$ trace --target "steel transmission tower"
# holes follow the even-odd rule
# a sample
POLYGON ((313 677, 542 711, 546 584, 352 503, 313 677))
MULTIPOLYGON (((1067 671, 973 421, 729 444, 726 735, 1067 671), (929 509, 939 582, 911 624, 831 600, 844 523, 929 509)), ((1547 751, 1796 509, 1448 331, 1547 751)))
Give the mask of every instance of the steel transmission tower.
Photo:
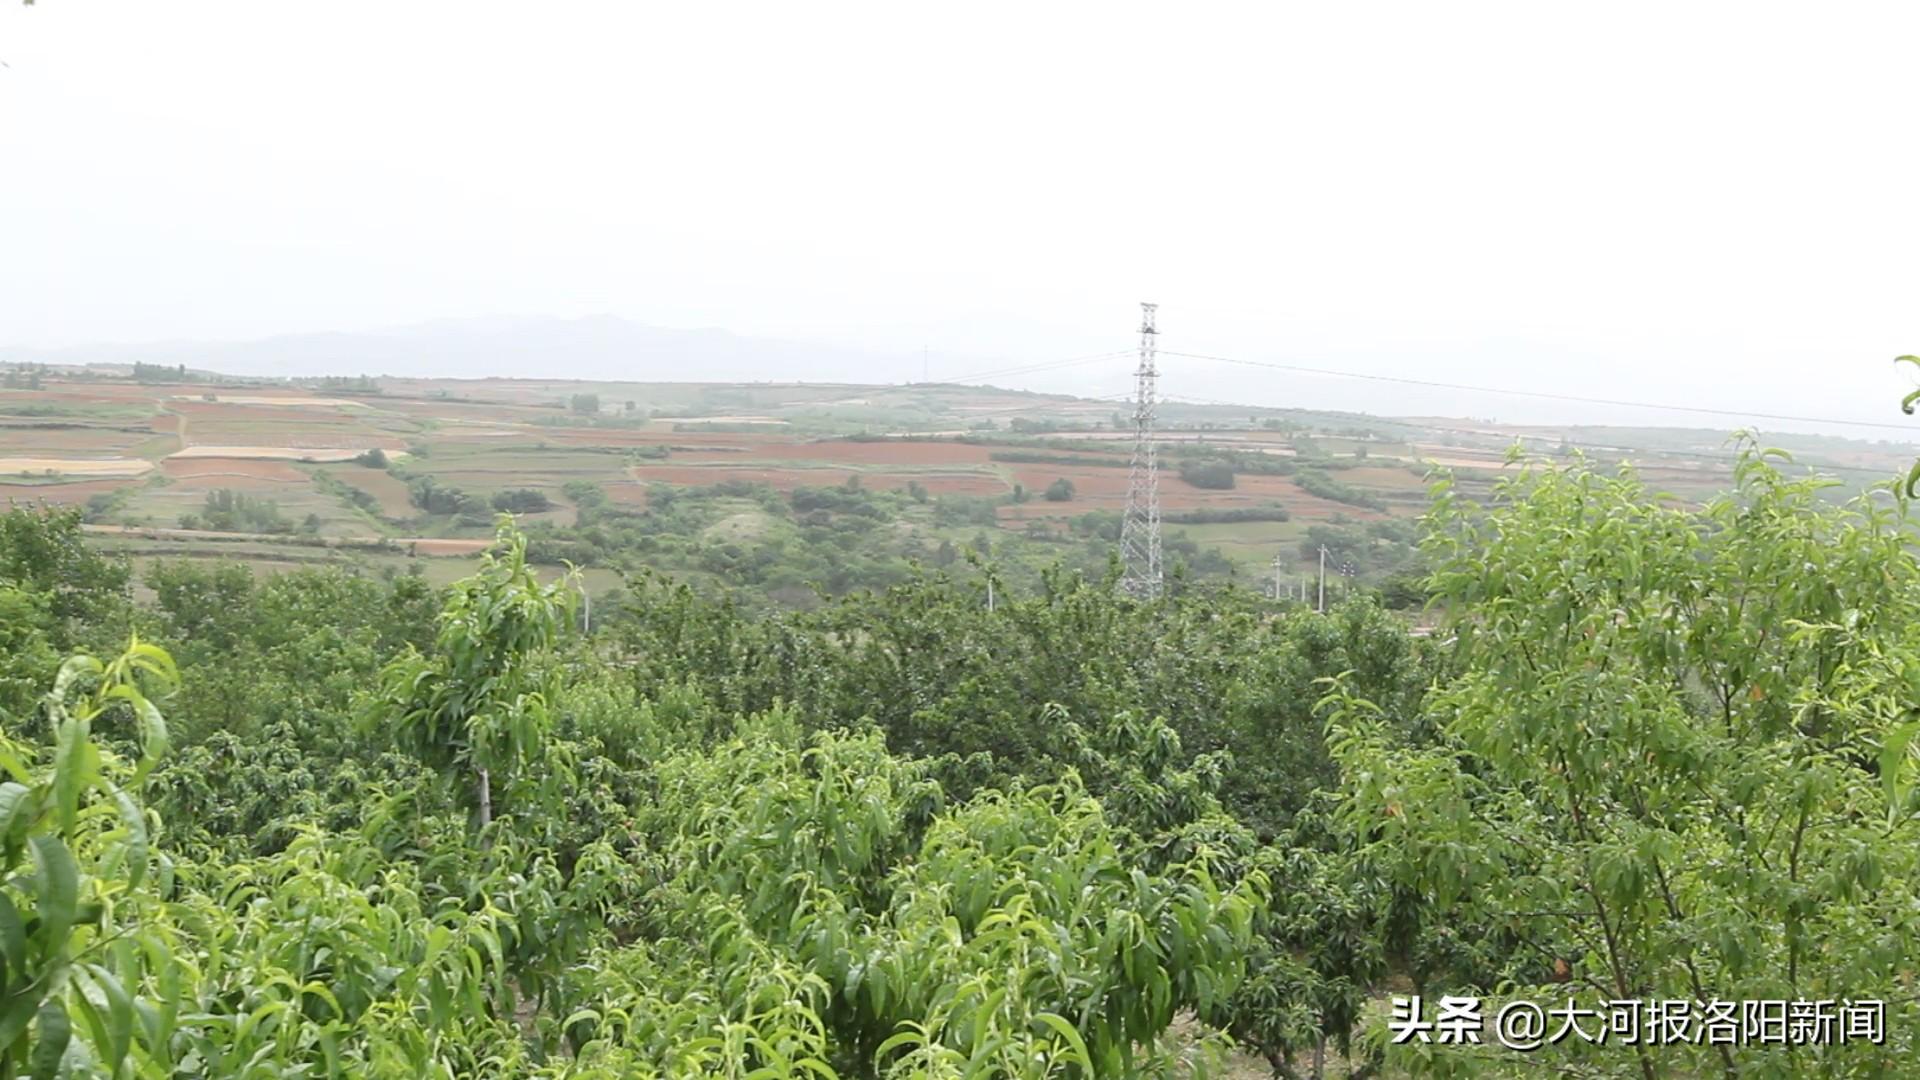
POLYGON ((1143 302, 1134 415, 1134 446, 1130 465, 1128 493, 1120 540, 1124 573, 1121 589, 1138 599, 1151 600, 1159 596, 1163 585, 1155 423, 1157 381, 1156 352, 1157 331, 1155 323, 1156 304, 1143 302))

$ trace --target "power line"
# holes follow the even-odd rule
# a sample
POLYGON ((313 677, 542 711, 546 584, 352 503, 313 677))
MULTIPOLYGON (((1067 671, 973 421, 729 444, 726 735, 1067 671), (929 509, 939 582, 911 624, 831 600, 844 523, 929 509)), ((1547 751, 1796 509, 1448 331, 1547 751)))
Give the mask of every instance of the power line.
POLYGON ((1166 350, 1165 355, 1293 372, 1444 389, 1620 407, 1721 416, 1904 431, 1912 435, 1914 428, 1910 425, 1769 413, 1700 406, 1690 406, 1603 398, 1569 394, 1501 388, 1333 369, 1205 354, 1195 354, 1166 350))

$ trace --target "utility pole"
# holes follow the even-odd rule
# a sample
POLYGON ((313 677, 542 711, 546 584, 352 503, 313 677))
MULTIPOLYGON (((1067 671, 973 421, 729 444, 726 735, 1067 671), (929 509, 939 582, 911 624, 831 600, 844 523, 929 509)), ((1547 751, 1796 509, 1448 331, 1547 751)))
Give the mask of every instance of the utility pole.
POLYGON ((1124 575, 1120 587, 1138 600, 1158 599, 1162 586, 1162 553, 1157 485, 1157 459, 1155 441, 1155 420, 1157 381, 1156 353, 1157 349, 1156 304, 1143 302, 1133 423, 1134 445, 1129 468, 1128 493, 1120 540, 1124 575))
POLYGON ((1317 610, 1324 613, 1325 609, 1326 560, 1328 551, 1324 544, 1319 547, 1319 576, 1317 610))
POLYGON ((1282 554, 1276 554, 1271 563, 1274 573, 1274 597, 1276 601, 1286 598, 1290 598, 1287 593, 1283 592, 1282 573, 1284 564, 1282 554))

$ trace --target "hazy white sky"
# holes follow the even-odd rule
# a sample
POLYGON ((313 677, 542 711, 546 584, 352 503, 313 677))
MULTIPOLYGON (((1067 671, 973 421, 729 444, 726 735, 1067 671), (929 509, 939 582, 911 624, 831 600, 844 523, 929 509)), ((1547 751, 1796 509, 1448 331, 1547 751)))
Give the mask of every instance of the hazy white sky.
MULTIPOLYGON (((876 380, 918 378, 922 345, 953 373, 1129 346, 1139 299, 1161 303, 1165 348, 1555 391, 1898 422, 1895 353, 1920 351, 1919 5, 1555 4, 602 3, 135 0, 0 1, 0 344, 38 345, 363 328, 455 315, 611 313, 644 322, 845 343, 902 357, 876 380)), ((1282 403, 1562 419, 1548 406, 1170 360, 1168 392, 1282 403)), ((1035 375, 1033 385, 1103 394, 1126 389, 1126 367, 1035 375)))

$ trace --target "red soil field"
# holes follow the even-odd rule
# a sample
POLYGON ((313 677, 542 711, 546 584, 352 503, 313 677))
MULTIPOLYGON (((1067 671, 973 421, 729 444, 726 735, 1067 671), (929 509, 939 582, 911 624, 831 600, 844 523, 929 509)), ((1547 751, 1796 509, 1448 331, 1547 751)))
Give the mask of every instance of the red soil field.
POLYGON ((997 496, 1006 494, 1009 489, 1004 481, 990 473, 957 471, 953 472, 903 472, 862 474, 862 485, 873 490, 891 490, 905 487, 911 482, 917 481, 931 493, 936 495, 997 496))
POLYGON ((964 471, 911 471, 883 472, 848 469, 756 467, 739 461, 739 457, 729 457, 714 465, 641 465, 628 470, 641 483, 663 482, 683 486, 704 486, 730 481, 762 483, 784 492, 799 487, 837 486, 856 476, 863 487, 877 491, 899 490, 916 481, 933 494, 975 495, 984 496, 1004 494, 1008 486, 992 473, 964 471))
POLYGON ((428 399, 412 400, 388 396, 370 398, 369 403, 378 409, 410 416, 452 420, 504 423, 525 422, 542 415, 563 415, 557 411, 495 405, 485 405, 428 399))
POLYGON ((0 484, 0 507, 4 507, 9 500, 25 505, 31 505, 43 501, 51 504, 68 505, 82 503, 95 494, 108 493, 131 485, 127 479, 101 479, 57 484, 0 484))
POLYGON ((703 486, 732 481, 768 484, 777 490, 788 491, 798 487, 835 486, 858 474, 850 470, 826 468, 814 469, 792 469, 735 467, 659 466, 647 465, 630 468, 629 472, 642 483, 661 482, 683 486, 703 486))
MULTIPOLYGON (((163 475, 175 480, 250 481, 269 483, 306 483, 310 481, 306 473, 284 461, 263 459, 192 458, 169 458, 160 462, 163 475)), ((211 486, 235 486, 227 483, 216 483, 211 486)))
POLYGON ((169 407, 174 412, 188 417, 191 422, 210 421, 223 421, 235 423, 267 423, 279 425, 332 427, 357 423, 358 418, 341 409, 309 406, 275 407, 263 405, 192 401, 172 401, 169 407))
POLYGON ((776 454, 759 454, 750 452, 748 448, 727 448, 716 447, 705 450, 675 450, 670 458, 675 463, 691 465, 696 464, 712 464, 735 465, 778 459, 776 454))
MULTIPOLYGON (((1062 477, 1069 479, 1079 488, 1090 490, 1114 490, 1125 492, 1130 471, 1124 467, 1089 467, 1080 465, 1045 463, 1001 463, 1000 467, 1009 471, 1014 478, 1030 487, 1037 483, 1044 485, 1062 477)), ((1160 482, 1163 490, 1172 478, 1170 470, 1163 466, 1160 472, 1160 482)))
POLYGON ((1184 506, 1214 506, 1255 505, 1277 502, 1285 506, 1299 520, 1323 520, 1340 514, 1358 520, 1383 520, 1391 515, 1318 497, 1304 491, 1289 477, 1243 475, 1238 477, 1235 492, 1207 494, 1231 494, 1245 496, 1244 501, 1203 500, 1180 504, 1184 506))
POLYGON ((663 445, 689 447, 698 446, 751 450, 757 447, 788 446, 800 442, 789 435, 759 432, 677 432, 663 430, 655 433, 655 440, 663 445))
POLYGON ((14 425, 0 425, 0 445, 14 451, 24 451, 29 456, 39 456, 38 451, 62 451, 62 456, 96 457, 117 456, 124 450, 147 440, 151 435, 145 431, 98 427, 62 428, 36 428, 14 425))
POLYGON ((985 464, 990 462, 991 447, 950 442, 913 442, 897 440, 873 441, 836 441, 794 442, 760 451, 761 455, 791 460, 818 460, 865 464, 936 465, 985 464))
POLYGON ((632 447, 663 445, 669 441, 668 433, 650 431, 643 429, 613 429, 529 427, 527 434, 557 445, 585 446, 632 447))
POLYGON ((162 387, 123 383, 62 382, 48 380, 44 389, 27 395, 28 400, 86 402, 93 403, 108 399, 116 402, 137 401, 154 401, 168 393, 177 393, 196 388, 180 385, 162 387))
MULTIPOLYGON (((1115 468, 1088 468, 1063 465, 1038 465, 1020 464, 1011 467, 1014 478, 1037 497, 1057 479, 1066 478, 1075 486, 1074 502, 1084 501, 1099 504, 1114 500, 1124 502, 1128 481, 1128 470, 1115 468)), ((1163 502, 1169 497, 1171 485, 1164 471, 1161 477, 1160 489, 1163 502)))
POLYGON ((515 448, 542 444, 555 445, 546 435, 523 429, 503 425, 499 426, 465 426, 441 429, 435 432, 431 441, 433 446, 491 450, 511 450, 515 448))
POLYGON ((763 446, 791 446, 791 440, 748 433, 700 433, 678 432, 660 429, 529 428, 529 433, 557 444, 592 446, 640 447, 644 446, 707 447, 739 453, 754 451, 763 446))

